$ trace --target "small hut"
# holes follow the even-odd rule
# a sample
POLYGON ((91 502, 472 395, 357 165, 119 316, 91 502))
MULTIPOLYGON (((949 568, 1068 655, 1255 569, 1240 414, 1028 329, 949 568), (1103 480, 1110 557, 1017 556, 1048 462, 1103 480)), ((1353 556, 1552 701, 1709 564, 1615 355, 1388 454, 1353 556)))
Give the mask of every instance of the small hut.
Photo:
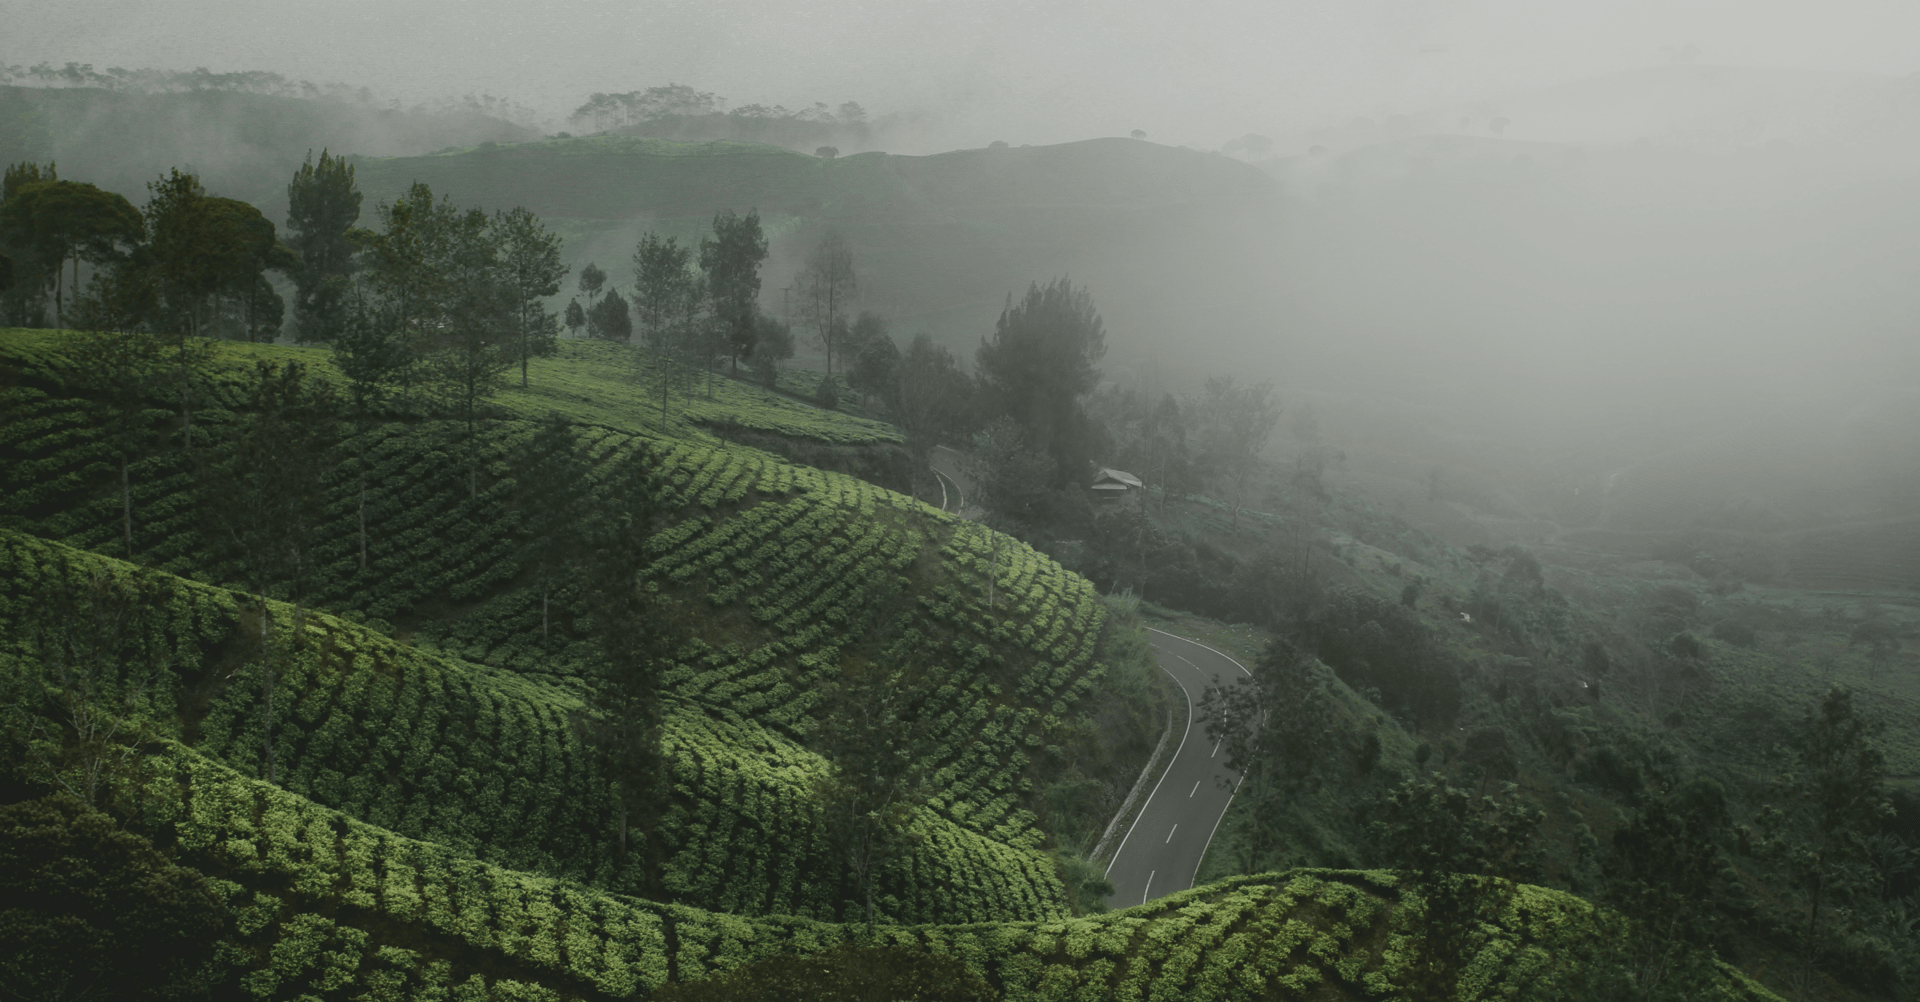
POLYGON ((1120 504, 1137 495, 1143 488, 1142 481, 1131 473, 1104 467, 1098 471, 1091 485, 1095 502, 1099 504, 1120 504))

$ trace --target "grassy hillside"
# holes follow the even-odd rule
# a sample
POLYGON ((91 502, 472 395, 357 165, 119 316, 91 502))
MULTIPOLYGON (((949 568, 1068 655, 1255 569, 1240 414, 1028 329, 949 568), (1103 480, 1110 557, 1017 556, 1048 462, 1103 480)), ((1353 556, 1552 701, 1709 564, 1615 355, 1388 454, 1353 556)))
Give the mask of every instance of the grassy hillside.
MULTIPOLYGON (((927 696, 919 701, 939 794, 927 802, 929 858, 911 869, 927 880, 941 858, 1006 876, 1007 885, 963 879, 967 893, 904 892, 888 914, 966 919, 1057 914, 1065 905, 1051 853, 1099 821, 1068 814, 1059 790, 1124 788, 1150 740, 1148 668, 1114 632, 1089 584, 1020 544, 1005 545, 989 571, 990 538, 976 527, 884 489, 701 436, 663 438, 590 424, 576 433, 580 462, 594 469, 637 450, 654 457, 672 517, 654 536, 650 577, 693 638, 667 683, 675 704, 667 732, 685 801, 662 824, 675 848, 663 880, 674 898, 733 911, 838 915, 837 881, 797 885, 799 872, 839 872, 813 836, 805 789, 821 760, 805 746, 824 684, 850 656, 915 667, 927 696), (999 599, 986 604, 989 572, 999 599)), ((562 736, 579 704, 568 688, 599 658, 578 581, 562 581, 549 596, 525 577, 512 458, 535 429, 529 421, 498 419, 484 433, 486 485, 471 491, 455 423, 423 418, 381 425, 368 438, 369 564, 358 566, 358 469, 343 463, 327 481, 329 518, 320 529, 308 602, 389 632, 409 647, 548 681, 512 689, 537 706, 501 712, 562 736)), ((100 481, 113 470, 81 399, 66 393, 56 335, 16 334, 7 342, 18 382, 5 392, 14 415, 3 443, 8 525, 99 552, 119 547, 118 493, 100 481)), ((487 813, 480 780, 464 798, 439 793, 442 779, 375 781, 364 770, 379 770, 322 740, 317 758, 289 751, 292 788, 415 837, 448 838, 510 865, 638 888, 609 868, 605 839, 551 849, 536 830, 453 835, 487 813)), ((211 543, 192 467, 179 447, 160 438, 135 466, 135 556, 148 565, 214 582, 242 576, 211 543)), ((809 408, 721 381, 707 412, 737 423, 849 443, 890 434, 884 426, 809 408)), ((616 397, 594 395, 594 352, 576 350, 536 374, 545 393, 511 398, 508 407, 559 402, 608 420, 628 416, 616 397)), ((260 714, 258 691, 236 688, 208 704, 200 732, 206 750, 258 773, 257 744, 238 736, 260 714)), ((400 698, 423 705, 453 700, 463 720, 499 698, 448 686, 431 663, 397 655, 400 698)), ((197 421, 207 437, 234 420, 241 370, 225 368, 197 421)), ((354 730, 373 696, 350 688, 332 710, 287 730, 354 730)), ((554 821, 569 831, 609 824, 605 799, 577 798, 554 821)), ((580 766, 548 763, 541 790, 581 786, 580 766)), ((233 348, 229 365, 260 355, 318 355, 294 350, 233 348)), ((342 666, 324 661, 312 683, 334 692, 342 666)))
MULTIPOLYGON (((145 585, 149 616, 128 650, 164 660, 176 686, 161 686, 132 758, 119 758, 108 797, 126 829, 207 878, 219 904, 219 944, 200 972, 206 980, 264 998, 403 998, 452 989, 469 999, 629 998, 665 983, 699 979, 778 952, 821 952, 864 930, 784 912, 722 913, 609 893, 606 872, 556 876, 556 861, 577 853, 596 827, 579 812, 594 801, 594 776, 571 755, 565 695, 539 683, 418 652, 323 613, 310 619, 304 652, 289 676, 282 746, 295 779, 279 786, 248 777, 247 755, 228 755, 246 734, 225 711, 249 679, 225 680, 220 653, 248 603, 245 597, 11 533, 0 536, 0 569, 10 586, 0 610, 0 642, 16 704, 47 666, 35 657, 33 598, 59 589, 61 575, 145 585), (328 784, 379 789, 381 773, 423 773, 433 787, 410 799, 387 789, 325 807, 328 784), (310 764, 354 759, 340 746, 357 743, 370 762, 351 778, 310 764), (200 723, 178 728, 163 710, 190 707, 214 689, 200 723), (486 809, 462 814, 461 792, 473 793, 486 809)), ((880 942, 918 944, 962 959, 1009 998, 1377 998, 1420 955, 1423 901, 1384 873, 1308 871, 1237 878, 1106 916, 1017 922, 1019 873, 1002 857, 920 889, 928 895, 982 897, 981 922, 881 926, 880 942)), ((1549 997, 1587 985, 1618 920, 1565 893, 1523 886, 1461 961, 1469 986, 1459 998, 1549 997)), ((731 852, 735 890, 766 886, 753 851, 791 834, 760 828, 731 852)), ((1773 998, 1726 970, 1714 999, 1773 998)), ((12 748, 10 785, 33 773, 35 749, 12 748)), ((947 866, 964 855, 929 822, 947 866)))
MULTIPOLYGON (((4 334, 0 636, 10 710, 2 826, 35 845, 76 809, 43 797, 95 769, 95 797, 127 835, 205 879, 219 944, 205 959, 205 978, 264 997, 417 997, 443 988, 498 999, 614 998, 708 975, 778 952, 824 950, 864 931, 844 865, 823 834, 811 782, 828 767, 814 734, 824 686, 852 661, 907 668, 930 796, 912 809, 910 849, 879 874, 880 937, 960 957, 1008 997, 1377 998, 1421 956, 1422 901, 1384 874, 1305 872, 1238 879, 1107 916, 1074 916, 1077 889, 1063 880, 1133 778, 1162 720, 1136 625, 1113 618, 1087 581, 1031 549, 866 482, 797 465, 707 436, 699 423, 749 425, 825 446, 888 448, 886 429, 727 383, 660 432, 649 408, 622 396, 630 352, 579 344, 535 370, 533 391, 507 395, 482 434, 482 477, 470 482, 460 427, 431 413, 395 413, 368 435, 369 569, 357 566, 358 447, 329 476, 318 571, 302 626, 277 598, 271 698, 255 600, 222 586, 238 577, 206 532, 197 467, 184 458, 163 384, 147 412, 153 436, 134 465, 137 567, 109 556, 118 545, 117 470, 54 333, 4 334), (610 782, 579 736, 597 653, 579 586, 564 582, 547 609, 520 561, 519 456, 551 406, 575 415, 574 458, 589 471, 644 453, 661 473, 663 514, 643 574, 687 636, 663 682, 663 746, 673 787, 653 832, 657 866, 620 853, 610 782), (86 740, 60 723, 134 708, 116 737, 86 740), (263 781, 269 735, 277 783, 263 781)), ((1478 997, 1575 990, 1600 975, 1618 919, 1563 893, 1522 887, 1499 922, 1456 957, 1478 997)), ((245 418, 244 364, 261 357, 324 359, 300 349, 227 345, 195 419, 206 451, 245 418)), ((1725 973, 1722 998, 1766 998, 1725 973)))

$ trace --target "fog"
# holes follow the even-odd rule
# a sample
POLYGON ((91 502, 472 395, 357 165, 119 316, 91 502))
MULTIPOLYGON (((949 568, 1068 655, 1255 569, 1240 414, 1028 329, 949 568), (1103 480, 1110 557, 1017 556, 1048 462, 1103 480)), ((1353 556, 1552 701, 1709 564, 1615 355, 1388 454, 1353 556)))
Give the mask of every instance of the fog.
POLYGON ((1209 148, 1245 131, 1279 135, 1368 115, 1399 114, 1675 61, 1892 74, 1909 73, 1920 12, 1899 0, 1603 2, 1324 0, 1279 4, 1257 0, 1192 3, 978 0, 945 4, 828 0, 803 4, 748 0, 680 0, 630 5, 415 0, 326 4, 81 0, 38 7, 11 19, 0 48, 3 62, 275 70, 289 76, 367 86, 408 103, 468 92, 502 95, 561 117, 595 91, 621 92, 676 80, 745 103, 861 102, 876 113, 901 115, 929 125, 894 152, 928 152, 997 140, 1036 144, 1145 130, 1156 140, 1209 148))
MULTIPOLYGON (((0 46, 0 63, 272 70, 290 77, 363 86, 399 108, 475 93, 514 102, 531 118, 501 141, 560 130, 587 95, 682 83, 741 104, 861 103, 873 124, 871 148, 908 156, 1129 135, 1236 159, 1259 193, 1187 194, 1186 208, 1101 215, 1124 199, 1072 194, 1075 233, 1055 238, 1015 201, 966 211, 1026 243, 1003 255, 981 236, 965 269, 909 254, 871 213, 759 203, 778 224, 770 290, 823 225, 851 225, 867 270, 862 294, 905 334, 926 329, 967 357, 1009 291, 1065 272, 1090 287, 1109 324, 1108 376, 1118 384, 1180 392, 1214 371, 1275 381, 1293 407, 1313 402, 1354 463, 1402 476, 1441 455, 1494 470, 1500 456, 1525 455, 1536 480, 1599 478, 1767 429, 1773 458, 1687 503, 1792 508, 1808 520, 1912 513, 1920 481, 1913 395, 1920 384, 1920 81, 1910 40, 1920 36, 1920 7, 1904 2, 1527 2, 1085 3, 672 2, 638 6, 405 2, 326 5, 74 2, 14 17, 0 46), (1810 463, 1850 469, 1859 489, 1812 496, 1781 486, 1810 463)), ((154 136, 121 149, 121 175, 102 179, 128 193, 179 155, 232 175, 228 190, 273 208, 291 162, 265 173, 271 156, 228 157, 224 140, 184 152, 154 136)), ((599 219, 585 209, 546 210, 575 241, 569 255, 613 266, 645 225, 691 228, 702 208, 654 207, 599 219)), ((402 123, 310 139, 366 154, 425 154, 445 141, 402 123)))

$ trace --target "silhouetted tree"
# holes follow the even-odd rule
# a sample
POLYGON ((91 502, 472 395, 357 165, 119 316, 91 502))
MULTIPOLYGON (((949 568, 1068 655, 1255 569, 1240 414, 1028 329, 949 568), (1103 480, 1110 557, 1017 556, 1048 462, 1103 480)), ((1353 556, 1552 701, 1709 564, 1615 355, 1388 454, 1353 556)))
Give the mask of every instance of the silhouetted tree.
POLYGON ((861 311, 848 333, 844 356, 852 361, 847 367, 848 382, 862 392, 879 398, 890 412, 896 410, 897 370, 900 363, 901 354, 889 331, 885 319, 871 311, 861 311))
POLYGON ((794 337, 790 325, 762 313, 756 320, 757 329, 752 357, 752 366, 755 377, 764 385, 770 388, 776 385, 779 371, 779 362, 791 358, 795 350, 794 337))
POLYGON ((1476 798, 1448 784, 1443 776, 1407 780, 1376 803, 1368 830, 1378 864, 1401 873, 1402 909, 1418 908, 1417 914, 1403 917, 1404 927, 1419 939, 1420 949, 1409 952, 1414 961, 1397 978, 1409 998, 1452 998, 1464 964, 1478 952, 1511 899, 1516 882, 1537 879, 1538 863, 1534 842, 1545 815, 1520 799, 1513 783, 1505 784, 1501 796, 1476 798))
POLYGON ((523 541, 520 554, 522 565, 530 571, 541 596, 541 639, 549 638, 551 597, 556 587, 563 585, 574 565, 582 559, 579 521, 588 515, 592 468, 580 454, 579 443, 571 425, 558 415, 549 415, 530 438, 516 448, 510 460, 514 478, 513 506, 519 517, 523 541))
POLYGON ((65 327, 64 300, 61 280, 68 260, 72 265, 72 291, 75 298, 79 295, 80 264, 84 260, 97 266, 116 260, 143 239, 141 214, 123 197, 83 182, 50 179, 19 184, 0 206, 0 243, 29 249, 33 260, 50 263, 57 324, 65 327))
POLYGON ((229 928, 225 900, 199 871, 176 864, 146 839, 72 797, 54 796, 0 807, 0 932, 0 979, 10 997, 25 999, 108 999, 191 998, 207 992, 199 977, 229 928))
POLYGON ((356 253, 361 242, 354 233, 361 212, 362 196, 356 186, 353 166, 345 157, 335 158, 324 148, 317 164, 309 157, 288 184, 287 244, 298 257, 298 265, 293 269, 295 337, 305 344, 330 342, 345 323, 353 273, 357 269, 356 253))
POLYGON ((607 274, 594 263, 589 262, 581 271, 577 281, 577 289, 587 297, 589 310, 594 305, 607 280, 607 274))
POLYGON ((577 547, 581 557, 581 585, 602 657, 591 683, 587 712, 576 718, 584 740, 600 769, 613 783, 618 806, 617 837, 621 856, 627 856, 631 828, 651 831, 664 798, 665 772, 659 748, 660 680, 681 644, 674 611, 641 579, 648 560, 647 543, 660 513, 661 484, 652 458, 641 451, 616 459, 577 522, 577 547))
POLYGON ((1235 786, 1236 796, 1246 801, 1245 814, 1251 833, 1246 842, 1245 872, 1257 872, 1278 845, 1279 826, 1289 801, 1304 788, 1331 742, 1332 711, 1325 670, 1284 639, 1274 639, 1255 662, 1250 674, 1216 682, 1205 689, 1201 709, 1207 720, 1205 733, 1226 755, 1226 767, 1242 776, 1235 786))
POLYGON ((707 275, 714 319, 724 333, 733 369, 737 372, 739 361, 752 355, 758 330, 758 297, 761 284, 758 268, 768 255, 768 246, 756 209, 738 217, 731 209, 716 213, 712 225, 712 236, 700 243, 700 266, 707 275))
POLYGON ((837 339, 845 332, 845 315, 851 307, 857 287, 852 251, 845 239, 838 231, 829 231, 808 256, 800 281, 803 316, 825 352, 827 375, 832 376, 837 339))
POLYGON ((573 337, 579 337, 582 330, 587 324, 586 314, 577 299, 571 299, 564 312, 564 322, 573 337))
POLYGON ((1033 447, 1053 458, 1055 485, 1078 484, 1087 475, 1093 434, 1081 400, 1098 385, 1100 371, 1096 366, 1105 353, 1104 327, 1088 293, 1062 278, 1044 287, 1033 284, 1020 302, 1007 304, 992 336, 981 343, 976 360, 982 385, 997 412, 1010 415, 1020 426, 1033 447))
POLYGON ((311 376, 302 362, 257 361, 245 409, 245 418, 234 426, 219 455, 199 471, 207 531, 234 564, 247 590, 255 596, 259 623, 259 662, 262 684, 263 756, 265 779, 276 782, 273 730, 276 675, 282 652, 275 649, 269 593, 283 588, 295 609, 287 633, 294 645, 302 643, 307 584, 316 568, 314 545, 326 511, 325 479, 333 464, 334 427, 339 405, 329 384, 311 376))
POLYGON ((876 921, 874 893, 882 869, 910 848, 915 836, 911 829, 914 808, 924 799, 922 768, 924 750, 918 745, 910 698, 913 688, 904 668, 877 664, 858 658, 843 660, 837 677, 826 692, 824 716, 815 737, 830 767, 814 780, 814 790, 822 808, 827 832, 864 902, 865 920, 870 928, 876 921))
POLYGON ((609 289, 601 300, 587 311, 587 327, 590 336, 598 339, 625 343, 631 340, 632 333, 632 320, 627 301, 619 295, 617 289, 609 289))
MULTIPOLYGON (((523 388, 528 385, 529 358, 552 356, 557 350, 558 320, 544 305, 544 298, 557 295, 568 268, 561 261, 562 238, 548 230, 531 211, 518 207, 503 213, 496 213, 491 223, 492 239, 497 248, 499 274, 512 304, 510 340, 519 362, 523 388)), ((625 314, 624 303, 619 312, 625 314)))
POLYGON ((1760 853, 1781 863, 1807 896, 1807 916, 1803 942, 1802 980, 1806 979, 1819 954, 1822 911, 1838 887, 1843 889, 1866 863, 1865 840, 1892 811, 1884 790, 1885 757, 1874 741, 1883 728, 1881 721, 1861 719, 1853 708, 1850 691, 1835 687, 1806 715, 1797 744, 1797 770, 1781 778, 1778 802, 1763 808, 1755 822, 1762 836, 1760 853))
POLYGON ((124 559, 134 561, 131 467, 154 439, 155 423, 148 407, 148 397, 162 365, 159 342, 149 334, 109 328, 86 330, 72 341, 71 352, 79 382, 87 389, 94 421, 118 462, 121 485, 124 559))
POLYGON ((1246 482, 1257 467, 1259 458, 1280 416, 1281 406, 1271 399, 1273 387, 1269 382, 1251 386, 1236 384, 1231 376, 1216 376, 1208 378, 1199 406, 1201 437, 1208 464, 1221 483, 1230 487, 1234 523, 1244 501, 1246 482))

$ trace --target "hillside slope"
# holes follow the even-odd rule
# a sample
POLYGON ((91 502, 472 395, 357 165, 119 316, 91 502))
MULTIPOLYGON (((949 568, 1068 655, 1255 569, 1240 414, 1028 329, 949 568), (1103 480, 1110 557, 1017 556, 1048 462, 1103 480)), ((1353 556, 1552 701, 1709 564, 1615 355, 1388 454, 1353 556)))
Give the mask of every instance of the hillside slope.
MULTIPOLYGON (((1048 804, 1054 787, 1124 790, 1151 740, 1150 667, 1123 658, 1092 586, 1021 544, 995 542, 977 527, 882 488, 699 436, 662 438, 588 425, 571 434, 581 470, 603 470, 641 458, 658 470, 668 520, 654 532, 648 577, 691 641, 666 683, 672 702, 664 741, 674 752, 678 800, 663 820, 662 890, 676 900, 732 911, 840 915, 840 878, 798 884, 800 873, 838 874, 804 800, 823 763, 808 741, 824 689, 849 658, 913 670, 933 797, 926 802, 926 851, 882 883, 899 889, 886 914, 923 921, 1056 916, 1067 906, 1051 852, 1073 824, 1048 804), (927 881, 963 884, 971 890, 933 893, 927 881)), ((422 650, 546 680, 512 687, 527 707, 502 711, 571 750, 541 765, 540 789, 589 789, 568 720, 578 712, 577 685, 601 660, 581 582, 571 575, 544 585, 523 564, 525 526, 516 473, 537 427, 527 421, 497 420, 483 434, 485 489, 472 485, 457 423, 417 418, 380 425, 344 447, 326 483, 329 516, 317 530, 307 602, 366 622, 422 650), (359 566, 359 454, 367 465, 368 561, 359 566)), ((643 877, 608 860, 606 840, 582 842, 576 831, 612 825, 605 793, 576 795, 550 822, 570 832, 555 849, 537 827, 469 833, 499 800, 478 764, 512 757, 481 749, 452 755, 449 775, 416 776, 324 738, 313 755, 291 748, 283 776, 291 788, 415 837, 448 839, 505 864, 640 891, 643 877), (480 774, 458 797, 441 792, 469 753, 480 774)), ((102 552, 123 546, 114 468, 82 397, 70 394, 57 338, 17 334, 9 344, 24 374, 5 399, 16 415, 0 443, 8 526, 102 552)), ((163 437, 166 412, 157 410, 151 452, 135 463, 135 555, 148 565, 212 581, 244 581, 245 573, 209 531, 194 462, 163 437)), ((358 732, 370 712, 344 654, 311 665, 318 704, 270 711, 311 715, 273 725, 284 734, 358 732)), ((270 714, 258 687, 225 689, 195 722, 207 752, 263 776, 256 743, 237 736, 270 714)), ((430 708, 424 720, 473 719, 498 698, 443 681, 454 668, 392 652, 400 698, 430 708)), ((197 420, 204 443, 244 417, 243 369, 222 369, 197 420)), ((324 365, 321 352, 234 348, 232 362, 263 354, 300 355, 324 365)), ((774 406, 734 391, 740 421, 774 406)), ((847 439, 873 425, 835 416, 847 439)))

